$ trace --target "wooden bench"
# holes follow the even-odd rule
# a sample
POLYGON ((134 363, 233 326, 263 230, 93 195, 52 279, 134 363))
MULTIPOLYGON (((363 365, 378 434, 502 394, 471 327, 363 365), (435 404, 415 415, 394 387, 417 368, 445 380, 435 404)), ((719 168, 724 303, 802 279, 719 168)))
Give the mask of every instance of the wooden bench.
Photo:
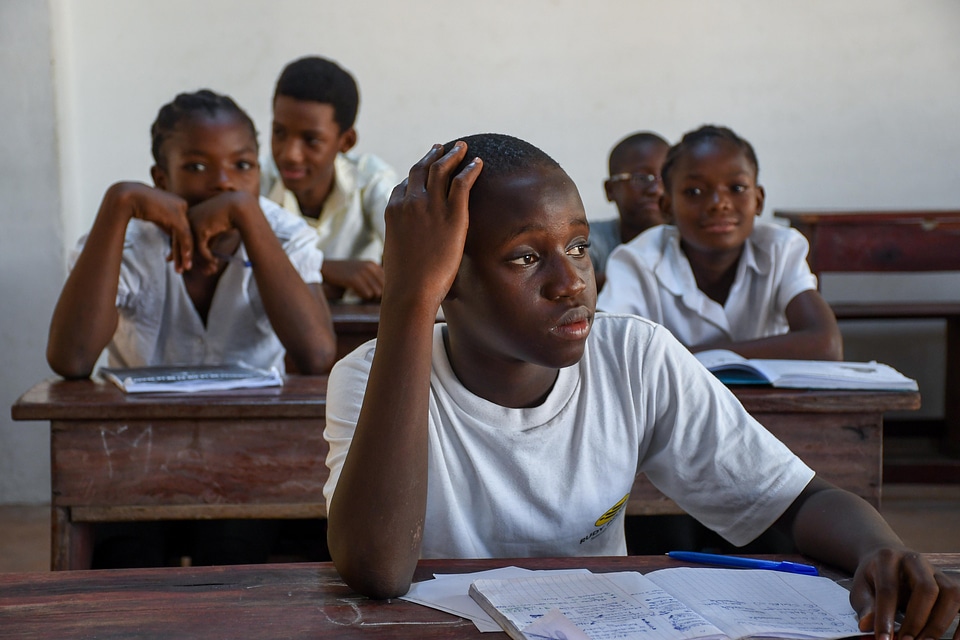
MULTIPOLYGON (((960 271, 960 211, 798 211, 777 210, 774 215, 785 219, 806 236, 810 244, 809 265, 818 278, 825 272, 937 272, 960 271)), ((942 302, 895 302, 837 303, 831 305, 838 320, 876 320, 943 319, 946 323, 946 362, 943 448, 955 455, 960 455, 960 301, 942 302)))

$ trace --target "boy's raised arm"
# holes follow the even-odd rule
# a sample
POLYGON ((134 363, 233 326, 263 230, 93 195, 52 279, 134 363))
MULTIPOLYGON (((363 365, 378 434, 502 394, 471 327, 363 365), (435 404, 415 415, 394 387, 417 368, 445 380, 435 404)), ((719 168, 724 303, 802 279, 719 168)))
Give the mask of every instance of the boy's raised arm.
POLYGON ((82 378, 90 375, 102 351, 112 338, 118 324, 117 297, 125 233, 130 219, 135 217, 155 223, 171 235, 172 247, 169 259, 174 261, 178 271, 191 268, 193 241, 186 214, 187 202, 175 195, 140 183, 122 182, 113 185, 107 190, 83 249, 68 277, 53 313, 47 347, 47 361, 56 373, 66 378, 82 378))
POLYGON ((237 228, 250 259, 264 309, 276 334, 299 373, 309 375, 323 374, 329 371, 336 357, 336 341, 329 308, 319 286, 307 285, 296 270, 259 206, 257 197, 244 192, 234 191, 221 194, 194 206, 191 213, 198 251, 212 264, 218 264, 210 248, 210 242, 216 235, 237 228))
POLYGON ((808 290, 796 295, 787 306, 785 312, 790 329, 787 333, 747 341, 710 344, 694 350, 721 348, 732 350, 747 358, 799 359, 816 360, 843 360, 842 337, 835 317, 832 310, 818 291, 808 290))
MULTIPOLYGON (((940 571, 936 570, 918 553, 907 548, 874 508, 858 497, 815 477, 775 526, 789 533, 801 553, 855 573, 850 602, 860 617, 861 630, 874 629, 875 640, 891 640, 896 635, 902 640, 927 640, 941 638, 960 608, 960 586, 940 571), (897 635, 894 631, 894 619, 899 607, 906 612, 897 635)), ((959 630, 954 639, 960 640, 959 630)))
POLYGON ((436 315, 457 274, 467 234, 469 191, 482 169, 478 158, 454 176, 455 170, 467 153, 466 145, 460 141, 445 155, 437 144, 411 170, 408 178, 393 191, 386 213, 387 222, 384 255, 385 281, 377 343, 358 422, 328 513, 328 545, 336 568, 347 584, 370 597, 387 598, 407 592, 420 553, 426 505, 428 440, 428 416, 433 334, 436 315))

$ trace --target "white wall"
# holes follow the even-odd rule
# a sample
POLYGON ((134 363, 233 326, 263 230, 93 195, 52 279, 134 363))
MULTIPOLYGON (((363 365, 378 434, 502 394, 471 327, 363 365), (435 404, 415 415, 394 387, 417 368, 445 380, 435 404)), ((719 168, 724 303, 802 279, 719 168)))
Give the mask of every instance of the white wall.
POLYGON ((34 383, 50 375, 44 356, 49 318, 63 279, 59 181, 54 117, 50 25, 50 14, 46 3, 27 0, 0 0, 0 76, 3 88, 0 95, 0 227, 4 230, 0 237, 0 406, 0 504, 14 502, 46 502, 50 498, 48 425, 44 423, 12 423, 9 408, 19 395, 34 383))
MULTIPOLYGON (((731 126, 756 145, 769 208, 960 208, 960 83, 956 80, 960 62, 960 4, 951 0, 728 1, 580 0, 489 0, 482 2, 359 0, 205 0, 84 0, 51 0, 54 38, 64 241, 69 244, 90 225, 104 189, 118 179, 149 179, 149 127, 160 105, 180 91, 206 87, 230 94, 252 114, 266 142, 272 85, 284 63, 311 52, 335 58, 354 73, 361 84, 360 149, 378 153, 404 171, 434 142, 484 130, 512 133, 538 144, 562 163, 580 186, 589 215, 595 219, 616 215, 600 189, 608 150, 621 136, 640 128, 657 130, 671 140, 706 121, 731 126)), ((39 40, 23 41, 5 26, 3 48, 32 58, 38 68, 51 56, 39 40)), ((43 92, 32 83, 49 82, 49 75, 28 73, 4 56, 3 78, 25 91, 43 92)), ((42 339, 20 345, 21 328, 15 328, 16 344, 4 345, 6 357, 42 361, 42 339)), ((56 165, 28 177, 56 194, 56 165)), ((32 16, 45 12, 16 0, 0 0, 3 10, 32 16)), ((52 306, 49 295, 35 302, 34 324, 47 324, 52 306)), ((51 128, 49 103, 24 115, 51 128)), ((28 145, 3 157, 13 160, 39 152, 28 145)), ((14 396, 28 386, 19 380, 3 391, 14 396)), ((0 469, 0 498, 11 480, 0 469)), ((938 293, 943 284, 925 282, 921 288, 938 293)), ((5 140, 19 128, 5 120, 5 140)))

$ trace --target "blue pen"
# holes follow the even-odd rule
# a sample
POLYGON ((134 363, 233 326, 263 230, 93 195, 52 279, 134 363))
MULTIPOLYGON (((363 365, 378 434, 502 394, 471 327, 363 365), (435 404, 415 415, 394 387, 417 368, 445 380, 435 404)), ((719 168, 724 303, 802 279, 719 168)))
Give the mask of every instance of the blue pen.
POLYGON ((817 570, 814 566, 786 561, 774 561, 706 553, 683 551, 671 551, 667 555, 671 558, 683 561, 731 567, 754 569, 762 569, 780 571, 815 576, 819 575, 817 570))
POLYGON ((232 261, 241 263, 245 267, 252 267, 253 263, 249 260, 246 260, 235 254, 229 255, 218 252, 212 252, 215 257, 221 260, 228 261, 228 262, 232 261))

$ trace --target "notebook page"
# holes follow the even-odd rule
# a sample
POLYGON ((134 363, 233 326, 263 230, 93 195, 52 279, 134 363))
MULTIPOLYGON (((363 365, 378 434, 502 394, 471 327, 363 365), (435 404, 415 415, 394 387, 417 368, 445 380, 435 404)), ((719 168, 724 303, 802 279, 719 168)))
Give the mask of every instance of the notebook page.
POLYGON ((715 624, 732 638, 756 636, 802 638, 835 638, 860 635, 855 614, 849 604, 847 591, 827 578, 787 573, 778 571, 682 567, 651 572, 647 577, 666 590, 680 598, 690 607, 715 624))
MULTIPOLYGON (((610 640, 631 638, 647 640, 679 640, 696 637, 685 624, 676 625, 670 617, 680 613, 679 619, 688 620, 684 606, 667 597, 658 601, 659 607, 655 608, 632 597, 604 574, 567 574, 503 580, 477 580, 473 586, 483 593, 493 606, 519 629, 523 630, 555 608, 594 640, 610 640), (668 606, 668 602, 677 606, 668 606)), ((647 580, 637 573, 635 586, 653 598, 651 591, 662 591, 651 585, 642 585, 647 580)))

